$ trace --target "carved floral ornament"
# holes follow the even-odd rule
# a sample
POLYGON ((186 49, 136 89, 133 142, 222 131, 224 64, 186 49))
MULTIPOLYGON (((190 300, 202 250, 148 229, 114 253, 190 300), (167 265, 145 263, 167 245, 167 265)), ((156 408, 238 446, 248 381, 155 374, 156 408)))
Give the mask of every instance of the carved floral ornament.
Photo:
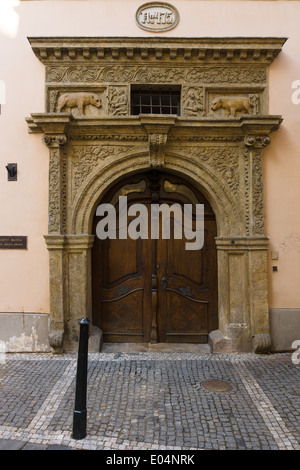
MULTIPOLYGON (((268 96, 267 69, 269 64, 277 56, 285 42, 285 38, 153 38, 145 40, 138 38, 30 38, 30 43, 36 55, 46 65, 46 113, 33 114, 27 121, 31 133, 44 132, 43 142, 50 148, 62 148, 68 140, 99 141, 132 142, 141 143, 144 149, 147 141, 150 166, 163 166, 170 142, 222 142, 244 141, 245 148, 264 147, 269 141, 269 135, 281 122, 281 116, 268 116, 268 96), (168 86, 173 84, 181 88, 180 116, 134 116, 130 114, 131 86, 168 86)), ((138 10, 144 19, 153 20, 143 8, 138 10)), ((156 20, 163 21, 163 17, 155 14, 156 20)), ((233 179, 225 172, 229 181, 233 179)), ((151 8, 158 7, 156 2, 151 8)))
POLYGON ((285 39, 279 38, 201 38, 197 39, 177 38, 153 38, 145 40, 138 38, 30 38, 30 43, 36 55, 46 65, 46 113, 71 113, 74 118, 89 117, 102 118, 108 116, 123 117, 130 116, 130 91, 132 86, 168 86, 175 84, 181 88, 181 117, 191 119, 206 117, 217 119, 239 117, 245 115, 267 114, 268 105, 267 92, 267 67, 280 51, 285 39))
POLYGON ((260 169, 261 149, 270 142, 270 133, 277 129, 282 119, 278 116, 267 116, 268 100, 267 67, 280 51, 285 39, 218 39, 152 38, 145 41, 139 38, 43 38, 30 39, 33 50, 46 67, 46 109, 44 113, 33 114, 27 120, 30 132, 44 134, 43 141, 50 150, 49 223, 49 233, 66 233, 75 230, 70 220, 76 220, 76 207, 96 176, 107 167, 135 168, 135 162, 146 167, 166 167, 180 163, 183 172, 187 166, 194 166, 193 174, 205 170, 208 185, 213 196, 221 200, 213 181, 217 181, 231 200, 228 207, 235 207, 235 226, 240 226, 238 233, 263 234, 262 178, 260 169), (181 115, 130 115, 131 85, 148 87, 174 84, 181 89, 181 115), (244 222, 239 221, 239 214, 246 213, 244 222))

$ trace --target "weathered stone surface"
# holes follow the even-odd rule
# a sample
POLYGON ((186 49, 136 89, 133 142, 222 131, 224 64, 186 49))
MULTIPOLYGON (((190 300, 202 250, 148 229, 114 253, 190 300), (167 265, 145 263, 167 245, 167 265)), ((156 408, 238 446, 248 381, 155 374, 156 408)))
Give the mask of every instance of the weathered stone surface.
POLYGON ((88 348, 89 352, 93 352, 96 353, 101 351, 101 349, 103 342, 103 337, 102 330, 94 325, 89 326, 89 337, 88 348))
POLYGON ((223 352, 224 353, 230 353, 234 351, 231 339, 224 336, 220 330, 213 330, 209 335, 208 343, 213 353, 223 352))
POLYGON ((49 333, 49 343, 54 353, 62 353, 63 351, 64 330, 59 331, 50 330, 49 333))
POLYGON ((256 334, 253 338, 253 351, 256 353, 260 353, 262 354, 269 353, 271 349, 271 339, 269 334, 256 334))
POLYGON ((217 246, 218 252, 219 330, 230 342, 212 334, 215 349, 228 348, 241 351, 252 351, 252 337, 269 334, 267 268, 267 239, 264 235, 264 214, 262 160, 264 147, 270 142, 270 134, 278 128, 282 120, 281 116, 268 116, 268 66, 280 51, 286 39, 278 38, 203 38, 197 39, 175 38, 153 38, 145 40, 138 38, 33 38, 29 40, 36 55, 46 65, 46 113, 33 114, 27 120, 30 132, 43 134, 43 141, 50 151, 49 178, 49 234, 45 236, 50 256, 51 329, 65 331, 64 346, 71 349, 77 344, 79 318, 86 317, 92 320, 91 297, 91 249, 93 242, 91 227, 95 208, 107 188, 121 177, 153 167, 162 167, 167 171, 178 173, 191 180, 203 193, 215 212, 218 228, 217 246), (160 115, 130 116, 130 89, 132 85, 146 85, 181 85, 181 116, 160 115), (57 106, 63 95, 73 92, 76 104, 83 93, 98 96, 102 106, 88 104, 86 111, 64 113, 66 107, 57 106), (222 97, 222 106, 212 106, 217 97, 222 97))

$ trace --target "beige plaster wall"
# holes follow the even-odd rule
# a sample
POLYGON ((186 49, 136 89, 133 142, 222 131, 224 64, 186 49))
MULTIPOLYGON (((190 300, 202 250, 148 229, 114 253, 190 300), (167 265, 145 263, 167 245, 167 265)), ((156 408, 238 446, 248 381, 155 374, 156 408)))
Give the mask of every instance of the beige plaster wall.
MULTIPOLYGON (((33 54, 26 36, 135 36, 144 37, 156 35, 139 29, 135 22, 135 11, 144 2, 135 0, 23 1, 14 9, 19 15, 19 26, 14 37, 0 33, 0 79, 6 83, 6 104, 2 106, 0 121, 0 235, 28 235, 28 251, 10 251, 0 250, 0 312, 49 312, 48 263, 48 254, 43 236, 47 231, 48 175, 48 149, 42 144, 40 135, 29 135, 25 119, 31 112, 44 112, 44 67, 33 54), (6 163, 18 163, 18 182, 7 182, 6 163)), ((270 287, 270 308, 300 308, 300 191, 299 177, 300 169, 300 106, 292 103, 292 82, 300 78, 300 61, 299 56, 300 30, 298 20, 300 16, 300 1, 217 1, 179 0, 169 2, 176 6, 180 14, 180 24, 173 30, 160 34, 164 36, 200 37, 245 36, 283 36, 289 38, 281 54, 270 67, 270 114, 283 114, 284 120, 281 129, 274 134, 271 145, 266 149, 264 158, 266 217, 266 233, 270 238, 271 250, 279 253, 279 261, 270 261, 269 273, 270 287), (271 272, 272 265, 278 266, 278 272, 271 272)))

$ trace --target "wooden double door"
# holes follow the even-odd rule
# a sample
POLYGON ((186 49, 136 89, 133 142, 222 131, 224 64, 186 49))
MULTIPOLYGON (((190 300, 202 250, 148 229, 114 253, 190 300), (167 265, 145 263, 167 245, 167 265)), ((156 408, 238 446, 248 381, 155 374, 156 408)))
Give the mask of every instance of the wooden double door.
MULTIPOLYGON (((187 182, 176 176, 156 171, 152 171, 145 174, 140 174, 120 183, 108 192, 102 203, 109 203, 115 207, 117 223, 116 238, 100 240, 96 235, 92 254, 93 306, 93 323, 102 329, 105 342, 150 342, 203 343, 207 342, 209 332, 217 328, 217 267, 215 241, 216 233, 215 217, 211 208, 206 199, 187 182), (204 246, 198 250, 186 250, 187 241, 183 233, 181 238, 174 236, 176 229, 176 222, 171 212, 170 237, 165 239, 160 231, 158 239, 151 237, 150 224, 151 204, 165 204, 169 205, 178 204, 183 210, 183 204, 192 204, 194 209, 196 204, 204 204, 204 246), (149 216, 149 236, 145 238, 119 238, 119 196, 127 196, 127 210, 134 204, 141 204, 147 209, 149 216)), ((103 217, 94 216, 94 235, 98 223, 103 217)), ((127 227, 133 220, 137 221, 136 216, 127 216, 127 227)), ((193 215, 193 228, 195 224, 195 209, 193 215)))

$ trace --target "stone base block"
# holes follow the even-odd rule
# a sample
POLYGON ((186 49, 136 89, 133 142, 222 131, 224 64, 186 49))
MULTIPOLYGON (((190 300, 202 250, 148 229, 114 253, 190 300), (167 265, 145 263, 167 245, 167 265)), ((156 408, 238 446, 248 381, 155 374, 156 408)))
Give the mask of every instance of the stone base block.
POLYGON ((89 329, 89 335, 88 348, 89 352, 96 352, 94 353, 100 352, 102 347, 103 341, 103 337, 102 330, 96 326, 92 325, 89 329))
POLYGON ((229 353, 234 352, 232 341, 231 339, 224 336, 220 330, 214 330, 209 334, 208 343, 213 353, 229 353))
POLYGON ((64 331, 60 330, 51 330, 49 333, 49 343, 51 347, 51 351, 54 353, 58 354, 62 354, 63 352, 63 347, 64 331))

